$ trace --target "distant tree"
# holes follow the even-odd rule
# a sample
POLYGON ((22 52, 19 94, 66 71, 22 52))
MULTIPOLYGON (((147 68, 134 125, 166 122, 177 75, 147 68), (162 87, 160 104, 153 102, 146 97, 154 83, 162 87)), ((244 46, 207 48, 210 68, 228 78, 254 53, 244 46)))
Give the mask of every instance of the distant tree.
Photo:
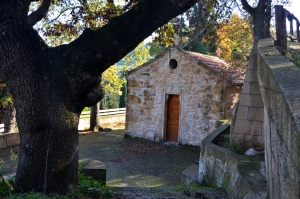
MULTIPOLYGON (((106 94, 104 95, 106 95, 104 99, 107 103, 107 107, 105 104, 105 109, 114 108, 118 108, 119 100, 119 96, 122 95, 121 88, 122 86, 125 82, 125 77, 120 77, 120 73, 117 68, 117 64, 114 64, 105 71, 102 75, 102 81, 101 83, 106 94)), ((99 128, 101 125, 99 121, 99 114, 100 104, 98 103, 91 107, 90 116, 90 130, 96 132, 100 129, 99 128)))
POLYGON ((230 19, 222 20, 216 31, 217 33, 217 46, 222 49, 222 57, 233 65, 236 66, 245 67, 247 62, 246 55, 249 55, 251 51, 253 43, 252 26, 248 16, 248 18, 242 18, 237 14, 233 14, 230 19))

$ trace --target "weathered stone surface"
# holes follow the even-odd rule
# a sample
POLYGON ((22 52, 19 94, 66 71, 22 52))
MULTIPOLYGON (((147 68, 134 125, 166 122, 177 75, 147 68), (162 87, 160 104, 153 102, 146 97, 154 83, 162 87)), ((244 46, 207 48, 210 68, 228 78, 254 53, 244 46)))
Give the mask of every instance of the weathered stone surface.
POLYGON ((132 80, 128 80, 128 87, 139 87, 139 83, 135 80, 134 79, 132 80))
POLYGON ((211 68, 202 66, 193 58, 187 53, 175 48, 153 61, 151 61, 147 64, 128 72, 127 78, 130 83, 128 85, 126 119, 126 128, 125 133, 130 136, 148 139, 158 141, 166 140, 167 104, 169 95, 179 95, 180 105, 178 139, 179 144, 199 146, 202 139, 217 127, 217 121, 221 119, 230 119, 234 107, 239 97, 241 90, 241 86, 231 85, 226 86, 222 84, 217 73, 212 72, 211 68), (175 70, 169 67, 169 59, 177 59, 178 66, 175 70), (146 130, 151 126, 151 131, 146 130))
POLYGON ((128 97, 128 101, 131 101, 132 103, 139 104, 141 103, 141 99, 137 96, 133 95, 129 95, 128 97))
POLYGON ((247 106, 249 107, 255 105, 255 107, 263 107, 263 105, 261 95, 256 95, 244 94, 246 95, 241 95, 240 102, 239 106, 240 105, 243 106, 247 106))
POLYGON ((244 82, 243 86, 242 93, 249 94, 251 91, 251 83, 249 82, 244 82))
POLYGON ((253 121, 259 121, 263 122, 263 117, 264 109, 260 108, 253 107, 249 107, 249 109, 248 120, 253 121))
POLYGON ((264 165, 263 161, 263 157, 250 157, 239 155, 218 146, 214 145, 211 141, 228 127, 228 125, 222 125, 203 140, 201 144, 201 149, 199 163, 199 173, 198 180, 201 182, 205 181, 216 186, 226 188, 229 198, 238 199, 263 199, 267 198, 267 186, 264 178, 261 174, 261 165, 264 165))
POLYGON ((84 175, 89 176, 96 180, 99 180, 105 183, 106 181, 106 168, 104 164, 101 161, 97 160, 88 159, 84 159, 83 162, 84 163, 81 171, 84 175))
POLYGON ((261 127, 263 116, 263 103, 259 87, 257 75, 257 68, 258 63, 257 58, 257 53, 252 53, 250 60, 248 64, 247 71, 242 92, 240 99, 239 106, 237 110, 237 116, 232 128, 232 142, 235 144, 241 144, 247 147, 257 146, 264 147, 264 134, 261 127), (244 140, 240 140, 243 138, 239 135, 237 136, 234 134, 243 134, 247 135, 247 141, 244 135, 244 140), (248 111, 246 112, 244 107, 248 107, 248 111), (259 125, 256 127, 251 125, 259 125), (253 135, 251 139, 249 135, 253 135), (261 137, 257 137, 258 134, 261 137), (238 140, 234 139, 238 137, 238 140), (256 137, 254 140, 254 135, 256 137))
POLYGON ((18 146, 20 143, 20 137, 18 132, 13 132, 15 133, 9 133, 0 135, 0 149, 9 148, 9 147, 18 146))
POLYGON ((258 71, 258 79, 264 103, 264 115, 265 147, 266 166, 268 189, 268 198, 276 199, 285 198, 299 198, 300 194, 300 187, 299 183, 300 175, 299 171, 300 165, 300 110, 299 111, 300 103, 300 88, 295 82, 299 82, 300 73, 300 69, 290 62, 283 56, 282 57, 273 45, 273 39, 266 39, 259 42, 259 53, 258 60, 259 64, 258 71))
POLYGON ((248 106, 239 106, 239 110, 237 114, 237 118, 243 120, 244 120, 248 119, 248 106))

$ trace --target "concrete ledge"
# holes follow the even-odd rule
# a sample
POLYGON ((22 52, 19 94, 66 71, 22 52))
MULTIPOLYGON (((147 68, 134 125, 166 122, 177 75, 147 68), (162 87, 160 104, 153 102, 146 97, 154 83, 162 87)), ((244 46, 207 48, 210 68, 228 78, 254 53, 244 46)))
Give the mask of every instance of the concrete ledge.
POLYGON ((267 186, 265 178, 260 171, 262 169, 262 165, 264 165, 264 161, 263 157, 256 156, 254 157, 239 155, 233 152, 227 150, 212 143, 213 140, 221 133, 225 130, 230 127, 228 124, 224 124, 217 129, 209 135, 202 141, 201 145, 201 149, 199 165, 199 171, 198 180, 201 182, 205 181, 207 183, 219 187, 225 187, 228 193, 230 199, 258 199, 267 198, 267 186))
POLYGON ((101 161, 97 160, 86 159, 82 161, 84 162, 83 167, 81 171, 84 175, 92 177, 93 179, 103 181, 105 184, 106 180, 106 168, 104 164, 101 161))

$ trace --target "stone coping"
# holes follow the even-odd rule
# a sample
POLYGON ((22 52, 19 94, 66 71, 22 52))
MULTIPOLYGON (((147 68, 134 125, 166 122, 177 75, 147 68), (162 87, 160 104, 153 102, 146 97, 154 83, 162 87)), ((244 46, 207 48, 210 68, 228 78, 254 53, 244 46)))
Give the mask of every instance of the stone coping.
POLYGON ((267 188, 266 179, 263 175, 261 171, 264 167, 264 158, 260 156, 250 156, 240 155, 221 147, 214 144, 212 142, 217 136, 227 129, 230 128, 230 124, 223 124, 204 139, 201 144, 201 150, 199 164, 199 173, 198 180, 201 182, 205 182, 211 185, 219 187, 224 187, 228 191, 229 198, 235 199, 242 199, 267 198, 267 188))
POLYGON ((86 176, 91 176, 93 179, 102 181, 102 182, 106 183, 106 168, 102 161, 91 159, 85 158, 87 159, 80 160, 83 162, 83 166, 81 172, 86 176))

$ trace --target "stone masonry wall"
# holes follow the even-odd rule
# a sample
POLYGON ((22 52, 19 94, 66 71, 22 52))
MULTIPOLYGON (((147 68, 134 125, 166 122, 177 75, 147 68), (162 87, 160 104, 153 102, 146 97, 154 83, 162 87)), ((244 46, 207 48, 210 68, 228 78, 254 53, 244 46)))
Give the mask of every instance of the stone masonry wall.
POLYGON ((20 143, 20 138, 19 133, 6 133, 8 134, 4 134, 0 135, 0 149, 9 148, 9 147, 18 146, 20 143))
POLYGON ((167 95, 172 94, 180 95, 180 103, 179 144, 188 145, 200 146, 200 141, 216 128, 217 121, 223 118, 224 112, 223 93, 224 93, 222 84, 217 84, 215 80, 218 77, 208 69, 197 64, 198 62, 189 58, 187 59, 184 54, 174 49, 172 51, 133 71, 128 73, 128 84, 125 134, 134 137, 144 138, 156 141, 162 141, 166 138, 164 134, 166 126, 166 119, 165 121, 166 109, 167 95), (179 66, 175 69, 170 69, 169 64, 169 59, 176 59, 179 66))
POLYGON ((240 145, 244 146, 245 148, 250 147, 264 147, 263 122, 263 103, 261 95, 259 88, 257 76, 257 70, 258 66, 257 61, 257 53, 252 53, 248 66, 240 100, 236 119, 233 125, 233 132, 231 132, 232 142, 233 144, 240 145))
POLYGON ((224 124, 219 127, 213 132, 204 139, 201 143, 201 149, 199 161, 199 172, 198 178, 199 182, 205 183, 219 187, 224 187, 227 191, 229 199, 263 199, 267 198, 267 189, 264 176, 259 172, 262 168, 263 162, 263 157, 253 156, 246 156, 237 154, 222 147, 216 145, 212 143, 214 139, 230 127, 228 124, 224 124))
POLYGON ((268 198, 277 199, 287 198, 292 199, 300 198, 300 188, 299 184, 300 180, 300 158, 299 154, 300 146, 300 88, 298 83, 300 76, 300 69, 290 62, 283 56, 280 55, 278 51, 274 46, 273 39, 265 39, 259 41, 259 53, 258 60, 259 64, 258 73, 258 77, 264 105, 264 121, 265 143, 265 155, 268 189, 268 198))

